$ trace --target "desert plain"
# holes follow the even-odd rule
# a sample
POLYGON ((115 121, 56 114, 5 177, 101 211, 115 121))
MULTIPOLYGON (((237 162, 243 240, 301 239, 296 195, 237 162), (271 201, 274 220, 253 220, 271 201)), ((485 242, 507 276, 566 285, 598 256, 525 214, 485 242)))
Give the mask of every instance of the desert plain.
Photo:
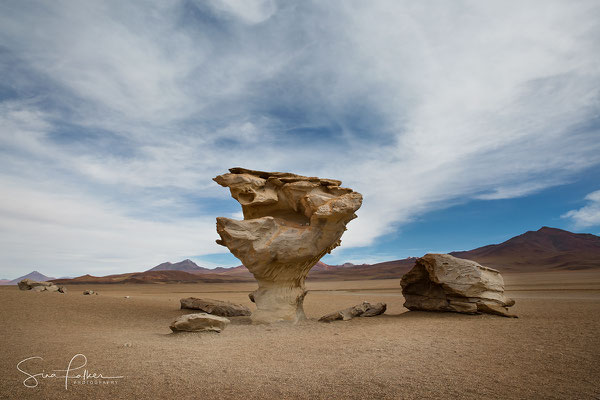
MULTIPOLYGON (((191 296, 225 300, 254 307, 246 295, 257 287, 255 283, 129 284, 67 285, 67 294, 23 291, 14 286, 0 286, 0 307, 2 344, 0 398, 13 399, 211 399, 316 399, 348 398, 356 399, 600 399, 600 270, 504 273, 507 294, 517 302, 511 310, 520 316, 517 320, 497 316, 407 311, 397 279, 333 281, 308 281, 304 306, 308 320, 298 324, 251 325, 248 317, 231 318, 231 324, 221 333, 170 333, 169 324, 180 315, 195 311, 180 309, 179 298, 191 296), (84 355, 88 364, 70 374, 85 370, 117 379, 90 379, 91 384, 82 384, 80 379, 66 379, 38 376, 35 388, 23 385, 28 376, 17 367, 32 375, 65 369, 76 354, 84 355), (320 316, 364 301, 388 303, 385 315, 328 323, 316 322, 320 316), (100 295, 84 296, 82 291, 95 290, 100 295)), ((82 356, 77 356, 71 367, 82 366, 82 356)), ((35 380, 31 378, 26 383, 33 387, 35 380)))

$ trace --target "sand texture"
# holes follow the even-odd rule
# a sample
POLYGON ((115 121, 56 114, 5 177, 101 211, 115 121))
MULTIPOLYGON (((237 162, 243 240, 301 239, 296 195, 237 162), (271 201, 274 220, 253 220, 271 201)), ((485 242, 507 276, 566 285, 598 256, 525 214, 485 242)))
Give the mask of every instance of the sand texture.
POLYGON ((561 272, 505 274, 507 295, 517 300, 513 310, 520 318, 510 319, 488 315, 473 316, 450 313, 410 312, 405 309, 398 280, 308 282, 304 307, 308 320, 297 325, 249 325, 249 317, 232 317, 230 325, 221 333, 172 333, 168 326, 176 317, 195 311, 179 309, 181 297, 205 297, 242 304, 255 309, 246 295, 257 287, 255 283, 231 283, 70 285, 66 294, 22 291, 13 286, 0 287, 0 305, 2 345, 0 399, 195 399, 212 398, 279 399, 283 398, 422 399, 600 399, 600 271, 570 271, 561 272), (63 379, 38 377, 38 387, 26 388, 22 382, 27 376, 16 369, 17 363, 29 357, 40 356, 44 360, 32 359, 21 365, 31 374, 64 368, 75 354, 86 355, 88 372, 122 377, 115 382, 84 386, 70 379, 67 391, 63 379), (325 314, 358 304, 362 301, 387 303, 387 312, 381 316, 320 324, 317 319, 325 314), (99 296, 82 296, 84 289, 99 291, 99 296))

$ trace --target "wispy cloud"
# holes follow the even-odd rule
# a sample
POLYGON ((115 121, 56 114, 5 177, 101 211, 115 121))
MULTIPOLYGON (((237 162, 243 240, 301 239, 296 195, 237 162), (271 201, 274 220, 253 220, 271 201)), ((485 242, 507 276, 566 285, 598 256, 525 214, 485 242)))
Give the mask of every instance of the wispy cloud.
POLYGON ((584 199, 588 202, 585 206, 578 209, 572 210, 562 215, 562 218, 568 218, 572 220, 576 228, 585 228, 597 226, 600 226, 600 190, 588 194, 584 199))
POLYGON ((1 266, 6 272, 40 263, 72 275, 77 267, 114 268, 224 251, 214 244, 214 215, 230 215, 240 208, 210 179, 233 165, 338 178, 365 195, 364 206, 343 239, 343 248, 369 245, 422 213, 462 201, 522 196, 569 180, 600 161, 598 89, 600 85, 598 3, 550 1, 507 4, 503 2, 468 2, 436 4, 385 1, 375 2, 175 1, 152 3, 54 1, 26 5, 18 1, 0 4, 0 48, 3 82, 0 86, 0 182, 3 186, 1 266), (30 210, 59 211, 51 221, 30 210), (26 250, 34 243, 44 243, 35 259, 26 250))

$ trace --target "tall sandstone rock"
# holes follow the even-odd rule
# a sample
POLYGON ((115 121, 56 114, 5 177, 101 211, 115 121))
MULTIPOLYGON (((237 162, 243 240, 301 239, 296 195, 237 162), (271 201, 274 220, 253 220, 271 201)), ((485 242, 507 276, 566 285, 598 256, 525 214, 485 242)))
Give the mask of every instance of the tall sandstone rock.
POLYGON ((241 168, 232 168, 229 173, 213 178, 217 183, 230 189, 231 194, 242 206, 244 220, 240 221, 222 217, 217 218, 217 231, 221 238, 217 243, 226 246, 248 269, 258 281, 259 288, 249 295, 258 308, 251 317, 255 322, 268 323, 279 321, 295 322, 304 319, 303 300, 306 293, 304 282, 309 271, 324 255, 339 245, 347 223, 356 217, 355 212, 362 205, 362 195, 350 189, 341 187, 341 181, 302 176, 290 173, 254 171, 241 168))

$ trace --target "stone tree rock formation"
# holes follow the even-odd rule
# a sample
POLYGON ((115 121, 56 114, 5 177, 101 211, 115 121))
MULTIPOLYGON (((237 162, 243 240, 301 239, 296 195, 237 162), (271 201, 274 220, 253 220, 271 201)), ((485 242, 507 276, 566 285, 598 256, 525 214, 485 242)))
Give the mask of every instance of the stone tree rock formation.
POLYGON ((438 311, 448 311, 471 314, 487 313, 511 317, 517 316, 509 313, 507 307, 513 306, 515 302, 504 295, 504 281, 498 270, 479 265, 474 261, 457 258, 447 254, 428 254, 417 260, 415 265, 401 280, 402 293, 406 300, 404 306, 411 310, 438 311))
POLYGON ((252 316, 253 321, 267 323, 279 321, 298 321, 304 319, 303 300, 306 293, 304 283, 309 270, 327 253, 339 245, 347 223, 356 217, 355 212, 362 204, 361 194, 340 186, 341 182, 337 180, 301 176, 290 173, 254 171, 241 168, 232 168, 229 173, 213 178, 217 183, 230 189, 231 194, 242 206, 244 220, 240 221, 222 217, 217 217, 217 231, 221 238, 217 243, 226 246, 253 274, 260 287, 249 296, 256 303, 257 309, 252 316))

